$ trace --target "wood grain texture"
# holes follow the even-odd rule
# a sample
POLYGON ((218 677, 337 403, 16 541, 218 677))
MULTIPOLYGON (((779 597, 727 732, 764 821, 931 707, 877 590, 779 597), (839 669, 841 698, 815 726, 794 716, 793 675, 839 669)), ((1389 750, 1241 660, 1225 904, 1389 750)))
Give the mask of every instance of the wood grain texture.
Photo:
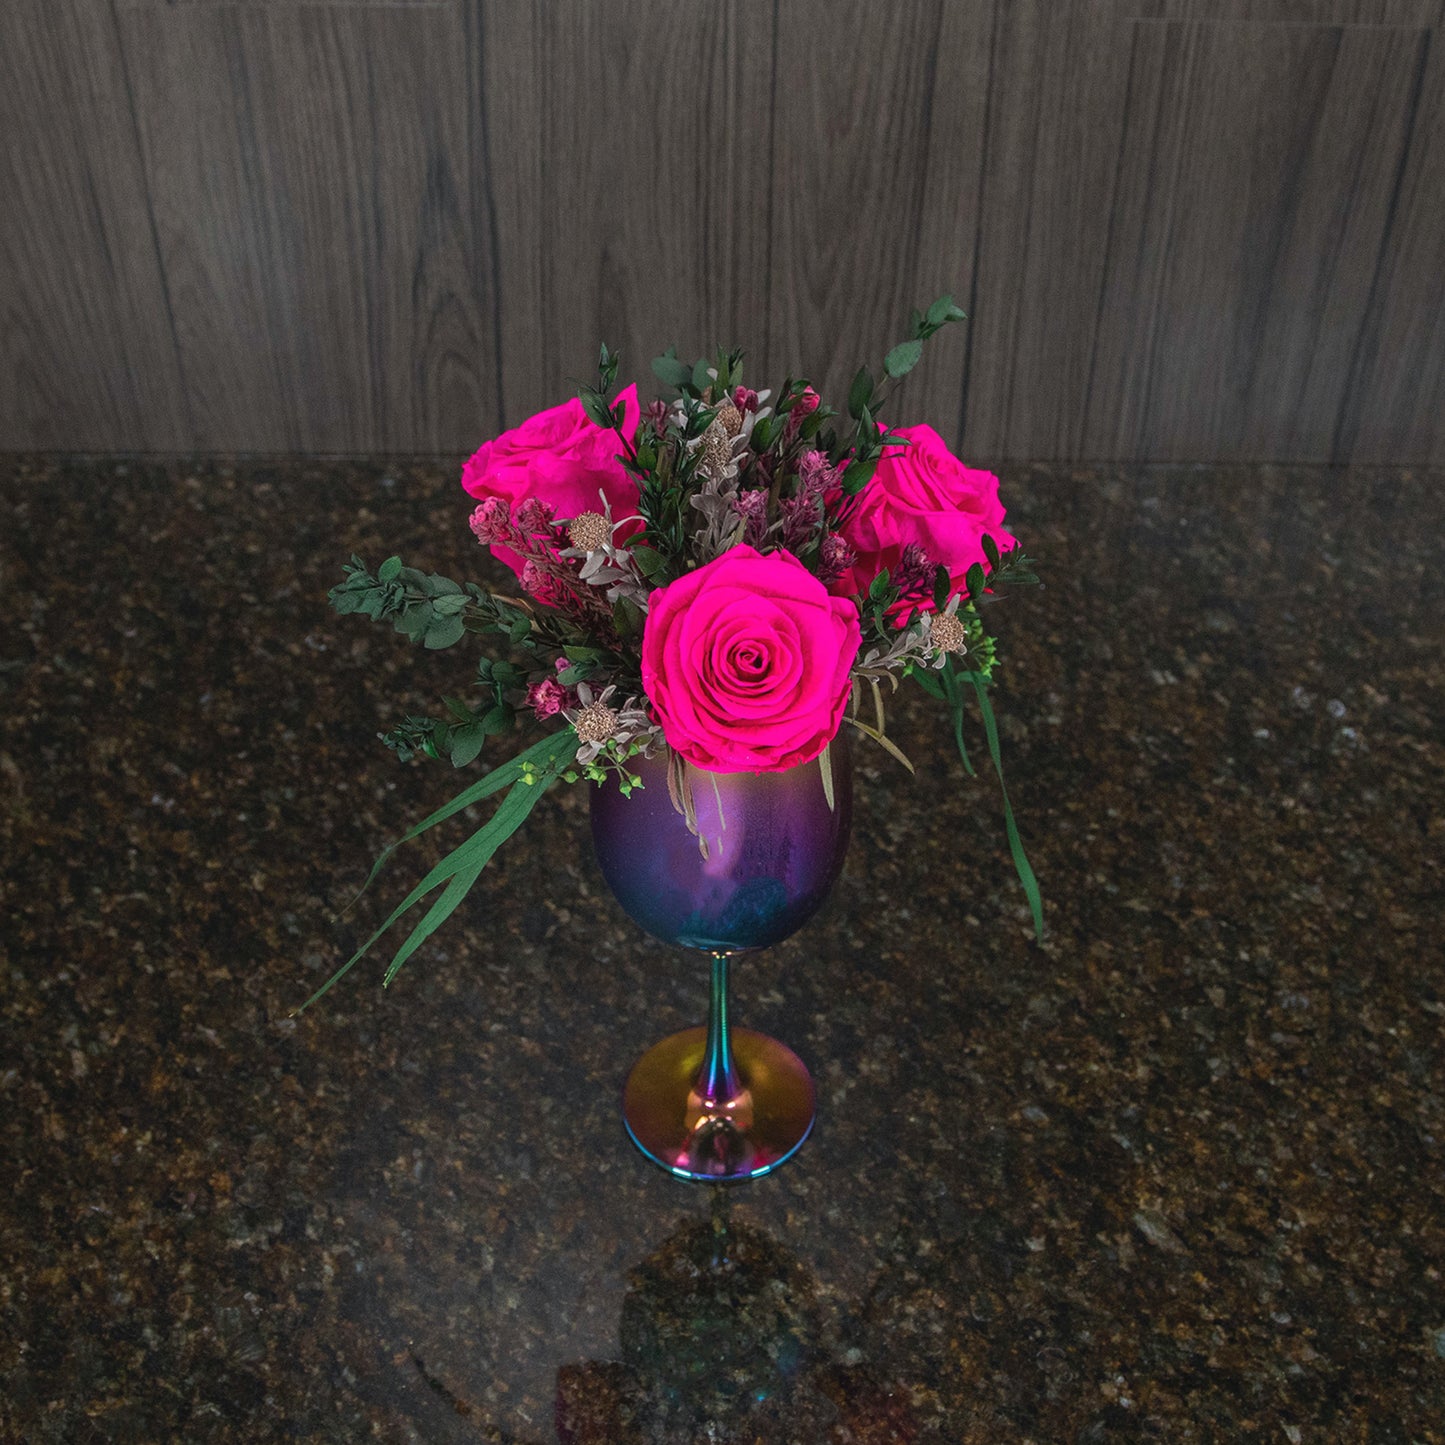
POLYGON ((768 142, 771 95, 772 6, 752 0, 683 8, 666 0, 635 0, 602 6, 570 0, 539 6, 478 0, 473 12, 485 59, 486 151, 476 162, 488 166, 495 205, 502 284, 501 334, 507 412, 515 418, 569 395, 572 383, 594 373, 599 339, 622 350, 624 377, 650 384, 649 360, 673 340, 689 355, 729 342, 760 344, 765 335, 768 142))
POLYGON ((167 11, 131 11, 122 16, 122 36, 133 73, 147 175, 175 315, 184 380, 196 428, 195 445, 289 452, 450 450, 500 421, 489 379, 496 366, 490 310, 487 232, 475 226, 467 126, 468 68, 459 9, 181 6, 167 11))
POLYGON ((748 346, 755 380, 804 371, 835 394, 904 332, 910 307, 952 290, 972 317, 937 340, 896 405, 896 420, 928 420, 974 458, 1445 461, 1445 0, 904 0, 889 6, 804 0, 608 0, 14 0, 0 7, 0 188, 0 447, 147 451, 458 452, 568 393, 593 368, 599 338, 623 348, 625 375, 646 383, 648 359, 671 340, 689 354, 722 342, 748 346))
POLYGON ((996 457, 1016 455, 1022 441, 1039 456, 1063 458, 1081 455, 1084 399, 1088 390, 1119 177, 1120 144, 1132 109, 1128 85, 1131 34, 1129 25, 1111 18, 1109 0, 1041 0, 1001 5, 993 48, 989 139, 981 188, 982 225, 969 355, 963 436, 971 452, 996 457))
MULTIPOLYGON (((779 72, 772 153, 769 354, 775 371, 806 372, 828 395, 842 397, 861 362, 878 371, 886 348, 906 336, 910 309, 949 291, 965 306, 972 292, 993 6, 937 3, 891 6, 858 3, 830 7, 826 26, 809 7, 782 5, 779 14, 779 72)), ((967 333, 957 326, 936 339, 891 415, 893 420, 926 421, 957 442, 967 333)))
POLYGON ((1430 36, 1413 101, 1415 117, 1407 150, 1394 178, 1385 242, 1370 282, 1366 319, 1352 357, 1333 447, 1333 457, 1380 463, 1398 455, 1425 458, 1445 465, 1445 35, 1430 36))
POLYGON ((1365 322, 1370 280, 1387 236, 1393 186, 1411 132, 1425 33, 1385 28, 1244 27, 1180 24, 1137 26, 1129 80, 1133 109, 1121 140, 1119 169, 1080 453, 1102 457, 1120 456, 1333 459, 1336 419, 1346 399, 1350 361, 1365 322))
POLYGON ((1376 26, 1423 28, 1438 24, 1439 0, 1113 0, 1112 8, 1116 18, 1180 20, 1232 25, 1243 23, 1334 27, 1347 26, 1376 26))
POLYGON ((1390 27, 1131 22, 1117 18, 1117 6, 1078 0, 1064 24, 1053 9, 1011 6, 994 71, 1035 76, 1001 102, 985 180, 986 236, 980 270, 981 318, 967 406, 970 437, 988 454, 1110 458, 1340 459, 1336 436, 1379 258, 1389 243, 1392 189, 1411 135, 1427 31, 1390 27))
POLYGON ((99 450, 119 445, 150 450, 174 450, 191 444, 165 283, 156 247, 136 138, 130 90, 109 9, 78 0, 14 0, 0 6, 0 317, 0 444, 13 448, 99 450))

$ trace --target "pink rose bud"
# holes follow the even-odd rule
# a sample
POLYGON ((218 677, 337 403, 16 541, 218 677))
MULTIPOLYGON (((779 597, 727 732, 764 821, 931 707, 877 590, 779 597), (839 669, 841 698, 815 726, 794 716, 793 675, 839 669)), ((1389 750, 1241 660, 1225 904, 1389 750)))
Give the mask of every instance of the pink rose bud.
POLYGON ((740 384, 735 390, 733 396, 733 405, 741 412, 745 414, 755 412, 759 409, 759 400, 757 392, 740 384))
POLYGON ((805 417, 817 410, 821 400, 820 396, 811 386, 807 386, 797 400, 794 409, 798 414, 805 417))

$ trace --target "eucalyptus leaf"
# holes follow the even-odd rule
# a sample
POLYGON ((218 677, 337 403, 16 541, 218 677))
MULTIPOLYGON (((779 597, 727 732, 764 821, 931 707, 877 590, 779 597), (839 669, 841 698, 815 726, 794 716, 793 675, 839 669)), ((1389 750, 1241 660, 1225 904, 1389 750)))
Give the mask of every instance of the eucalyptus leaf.
POLYGON ((690 382, 692 374, 691 369, 677 358, 674 348, 670 348, 667 352, 653 359, 651 365, 654 375, 666 386, 679 388, 690 382))
POLYGON ((451 763, 456 768, 464 767, 474 761, 480 753, 485 742, 487 731, 479 721, 473 721, 452 731, 449 750, 451 763))
POLYGON ((463 637, 466 631, 461 616, 454 615, 449 617, 437 617, 426 630, 423 641, 425 647, 434 650, 441 649, 452 645, 463 637))
POLYGON ((922 340, 914 339, 900 343, 889 351, 884 362, 885 370, 889 376, 895 379, 901 378, 914 369, 922 357, 923 345, 922 340))

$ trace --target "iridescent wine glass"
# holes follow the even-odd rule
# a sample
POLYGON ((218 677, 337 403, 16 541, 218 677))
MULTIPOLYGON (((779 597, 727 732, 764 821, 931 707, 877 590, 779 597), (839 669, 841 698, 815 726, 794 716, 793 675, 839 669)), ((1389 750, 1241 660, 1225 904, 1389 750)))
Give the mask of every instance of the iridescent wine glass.
POLYGON ((769 773, 714 773, 687 766, 696 835, 676 805, 668 781, 669 755, 631 761, 644 786, 625 797, 613 782, 592 790, 591 819, 595 851, 604 876, 624 909, 644 930, 665 941, 702 951, 711 957, 708 1023, 670 1036, 649 1049, 631 1070, 623 1095, 627 1131, 643 1154, 679 1178, 719 1183, 758 1177, 778 1167, 796 1152, 814 1125, 815 1093, 810 1074, 792 1049, 762 1033, 730 1025, 729 970, 733 957, 768 947, 795 932, 822 904, 842 868, 852 820, 851 760, 841 735, 828 749, 831 800, 820 760, 769 773))

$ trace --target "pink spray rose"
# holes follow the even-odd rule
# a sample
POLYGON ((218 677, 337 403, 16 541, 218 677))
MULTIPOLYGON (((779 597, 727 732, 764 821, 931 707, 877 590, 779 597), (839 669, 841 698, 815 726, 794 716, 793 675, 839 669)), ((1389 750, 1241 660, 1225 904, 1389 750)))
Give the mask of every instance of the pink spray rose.
POLYGON ((669 746, 698 767, 719 772, 778 771, 815 759, 835 735, 850 694, 849 672, 861 640, 857 608, 848 600, 833 596, 797 559, 782 551, 764 555, 742 544, 652 594, 642 645, 642 681, 669 746))
MULTIPOLYGON (((599 491, 605 495, 618 519, 636 511, 638 485, 616 459, 623 446, 615 431, 599 427, 588 418, 580 400, 575 398, 543 411, 482 446, 465 465, 461 478, 463 489, 478 500, 501 499, 516 510, 528 497, 546 503, 562 522, 601 507, 599 491)), ((635 384, 617 395, 624 404, 624 433, 634 440, 640 417, 640 407, 635 384)), ((507 547, 493 546, 494 555, 520 575, 523 561, 507 547)))
POLYGON ((998 497, 999 479, 990 472, 969 468, 950 452, 937 432, 926 424, 896 430, 911 443, 905 448, 888 448, 840 533, 856 553, 852 566, 842 574, 833 589, 846 594, 862 593, 882 569, 896 570, 909 543, 921 547, 932 563, 947 566, 955 590, 961 590, 970 565, 986 563, 981 538, 988 533, 1002 554, 1015 546, 1015 538, 1003 528, 1005 511, 998 497))

